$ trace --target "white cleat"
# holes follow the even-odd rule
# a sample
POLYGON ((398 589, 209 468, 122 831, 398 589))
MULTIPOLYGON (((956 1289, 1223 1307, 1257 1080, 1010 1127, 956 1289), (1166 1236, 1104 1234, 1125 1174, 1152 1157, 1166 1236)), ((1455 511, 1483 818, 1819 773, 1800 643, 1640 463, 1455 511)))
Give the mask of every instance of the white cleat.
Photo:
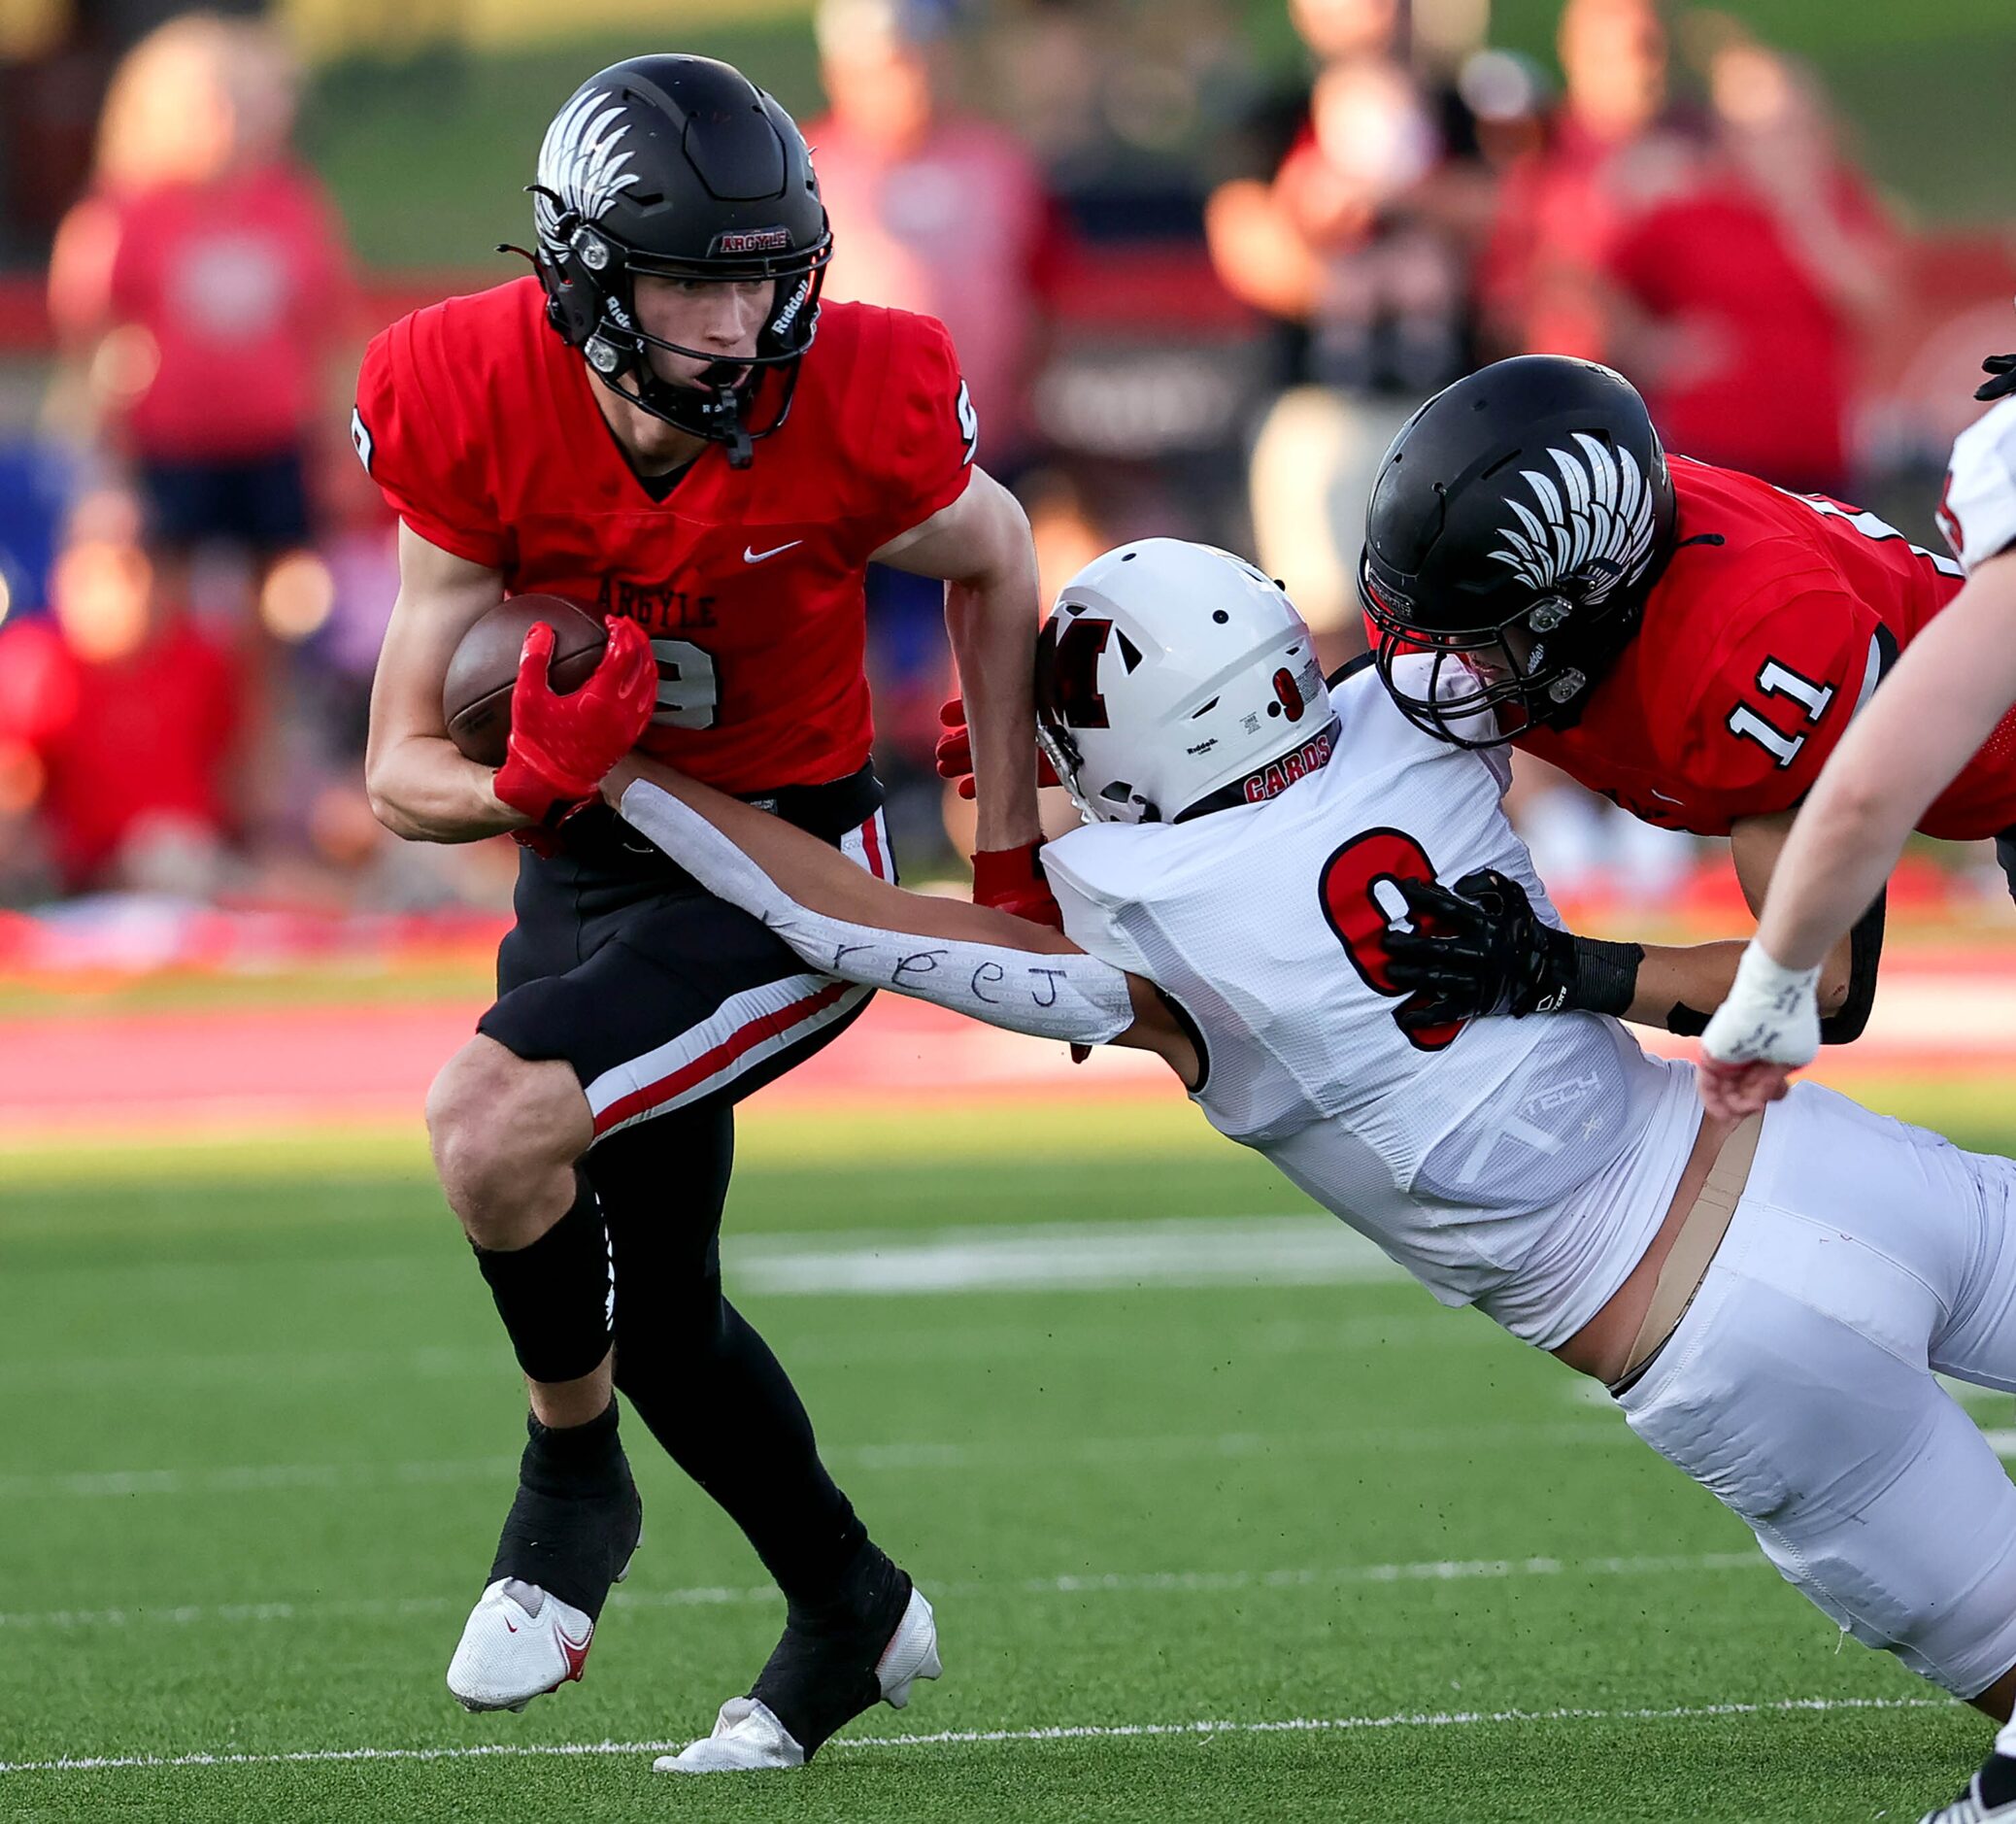
POLYGON ((928 1601, 914 1586, 904 1614, 876 1667, 883 1701, 897 1710, 906 1707, 916 1679, 937 1680, 942 1674, 933 1609, 928 1601))
MULTIPOLYGON (((805 1750, 763 1701, 744 1695, 722 1704, 710 1737, 690 1743, 677 1755, 660 1757, 653 1763, 655 1773, 696 1773, 797 1768, 805 1765, 805 1750)), ((907 1706, 915 1681, 942 1676, 933 1610, 928 1601, 913 1587, 902 1618, 875 1666, 881 1700, 897 1709, 907 1706)))
POLYGON ((722 1706, 710 1737, 690 1743, 676 1756, 661 1756, 654 1762, 654 1771, 661 1773, 699 1773, 803 1767, 805 1758, 802 1747, 762 1701, 745 1696, 729 1700, 722 1706))
POLYGON ((2016 1824, 2016 1803, 1989 1806, 1981 1794, 1980 1776, 1977 1773, 1958 1799, 1948 1806, 1925 1815, 1919 1824, 2016 1824))
POLYGON ((487 1585, 468 1619, 447 1673, 448 1689, 466 1709, 478 1712, 500 1710, 522 1711, 533 1697, 558 1690, 561 1683, 581 1679, 596 1624, 588 1614, 536 1586, 514 1579, 500 1579, 487 1585))

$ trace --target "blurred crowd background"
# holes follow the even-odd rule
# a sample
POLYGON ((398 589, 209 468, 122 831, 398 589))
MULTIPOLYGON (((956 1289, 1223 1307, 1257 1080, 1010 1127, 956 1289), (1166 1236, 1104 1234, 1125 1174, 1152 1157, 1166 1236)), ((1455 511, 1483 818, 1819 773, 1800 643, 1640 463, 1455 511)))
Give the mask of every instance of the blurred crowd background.
MULTIPOLYGON (((1527 350, 1591 354, 1634 378, 1673 449, 1866 504, 1928 543, 1939 473, 1983 355, 2010 346, 2016 272, 2016 46, 2003 0, 1923 0, 1908 9, 1769 0, 1713 10, 1619 0, 594 0, 558 11, 514 0, 326 0, 187 14, 137 0, 0 0, 0 905, 73 924, 218 907, 342 918, 504 904, 514 850, 401 845, 376 828, 359 777, 369 678, 397 582, 391 523, 347 444, 351 385, 365 339, 409 307, 516 276, 491 244, 526 238, 522 193, 546 120, 580 80, 616 56, 674 48, 728 56, 793 109, 812 141, 837 240, 828 291, 934 313, 952 327, 983 425, 982 458, 1026 503, 1047 593, 1112 541, 1171 532, 1248 550, 1294 594, 1335 662, 1361 646, 1352 578, 1366 481, 1393 432, 1425 395, 1481 361, 1527 350)), ((871 579, 879 754, 910 871, 950 863, 965 834, 929 770, 948 665, 935 588, 889 573, 871 579)), ((1657 900, 1697 861, 1694 844, 1640 827, 1529 766, 1518 809, 1546 873, 1564 889, 1657 900)))

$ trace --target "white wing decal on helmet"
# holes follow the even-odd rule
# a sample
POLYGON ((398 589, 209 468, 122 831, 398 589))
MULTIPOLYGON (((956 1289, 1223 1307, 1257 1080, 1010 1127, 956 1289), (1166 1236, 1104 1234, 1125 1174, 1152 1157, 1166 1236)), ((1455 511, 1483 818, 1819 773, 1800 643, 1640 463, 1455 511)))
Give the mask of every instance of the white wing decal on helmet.
POLYGON ((563 244, 557 228, 563 216, 570 213, 587 221, 596 221, 622 190, 640 183, 642 173, 626 169, 633 154, 621 146, 630 130, 622 110, 604 90, 589 89, 572 99, 549 126, 540 151, 534 193, 535 223, 542 243, 556 251, 563 244))
POLYGON ((1654 494, 1629 450, 1612 451, 1602 441, 1585 432, 1573 437, 1580 451, 1554 447, 1547 452, 1561 482, 1538 470, 1521 471, 1539 509, 1537 514, 1517 500, 1507 501, 1520 525, 1499 528, 1505 546, 1490 553, 1534 590, 1552 592, 1570 583, 1580 604, 1598 605, 1621 584, 1634 581, 1644 570, 1653 549, 1656 516, 1654 494))

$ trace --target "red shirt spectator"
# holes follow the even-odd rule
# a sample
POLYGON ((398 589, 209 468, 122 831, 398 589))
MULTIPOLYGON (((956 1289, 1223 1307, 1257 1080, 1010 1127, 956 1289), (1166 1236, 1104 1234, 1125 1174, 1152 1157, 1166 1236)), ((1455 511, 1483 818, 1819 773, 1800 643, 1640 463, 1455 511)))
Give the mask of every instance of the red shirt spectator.
POLYGON ((109 320, 142 329, 151 344, 152 372, 125 408, 124 428, 137 455, 171 459, 252 457, 301 444, 323 406, 323 365, 349 316, 350 286, 341 229, 318 180, 298 164, 276 162, 230 173, 207 184, 170 186, 131 197, 103 199, 117 237, 106 300, 109 320))
POLYGON ((231 659, 185 617, 175 613, 129 653, 94 661, 81 656, 50 621, 24 622, 0 630, 0 744, 23 747, 38 760, 44 781, 40 806, 59 866, 73 889, 99 883, 113 869, 128 838, 167 820, 220 837, 230 820, 223 787, 240 719, 242 685, 231 659))
MULTIPOLYGON (((1670 359, 1632 362, 1667 447, 1716 464, 1744 470, 1800 491, 1846 491, 1846 420, 1856 377, 1857 329, 1792 244, 1778 214, 1729 170, 1709 164, 1696 181, 1635 215, 1609 253, 1609 270, 1636 306, 1675 332, 1670 359)), ((1831 196, 1812 200, 1866 239, 1884 234, 1882 215, 1855 175, 1838 166, 1831 175, 1831 196)))
POLYGON ((1605 353, 1604 313, 1591 278, 1606 265, 1623 215, 1604 180, 1620 145, 1590 130, 1569 114, 1553 122, 1545 148, 1515 163, 1505 176, 1492 230, 1476 278, 1483 315, 1508 353, 1553 353, 1601 358, 1605 353))
POLYGON ((817 15, 823 76, 832 112, 804 127, 835 239, 824 293, 830 298, 865 301, 936 318, 950 330, 992 453, 985 458, 996 473, 1025 449, 1029 433, 1027 391, 1059 229, 1034 154, 1014 134, 949 105, 950 72, 942 23, 928 9, 883 6, 872 0, 824 0, 817 15))
POLYGON ((1041 287, 1053 246, 1049 202, 1028 152, 1012 136, 983 121, 936 120, 926 140, 912 151, 894 154, 828 118, 806 126, 836 241, 826 295, 858 298, 940 319, 952 332, 981 419, 1003 443, 1019 442, 1025 425, 1025 387, 1041 287))
POLYGON ((1498 354, 1542 352, 1606 358, 1601 275, 1622 221, 1620 203, 1608 185, 1616 155, 1639 142, 1661 118, 1665 104, 1665 41, 1659 12, 1650 0, 1566 0, 1556 34, 1566 88, 1542 149, 1514 164, 1505 179, 1491 237, 1478 273, 1479 300, 1488 334, 1498 354))

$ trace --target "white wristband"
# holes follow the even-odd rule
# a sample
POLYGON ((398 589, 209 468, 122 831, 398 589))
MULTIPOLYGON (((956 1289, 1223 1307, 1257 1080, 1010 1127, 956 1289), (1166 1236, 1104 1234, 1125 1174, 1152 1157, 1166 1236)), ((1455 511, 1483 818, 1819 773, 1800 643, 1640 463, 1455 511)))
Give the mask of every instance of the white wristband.
POLYGON ((639 778, 624 789, 622 816, 717 896, 759 919, 812 967, 847 981, 894 990, 1011 1030, 1090 1045, 1109 1041, 1134 1023, 1126 973, 1083 952, 1044 953, 868 927, 820 913, 790 898, 751 857, 686 803, 639 778))
POLYGON ((1753 939, 1744 949, 1728 997, 1711 1019, 1701 1038, 1707 1056, 1723 1064, 1761 1062, 1796 1066, 1811 1063, 1820 1045, 1820 1018, 1816 996, 1820 967, 1795 971, 1778 963, 1753 939))

